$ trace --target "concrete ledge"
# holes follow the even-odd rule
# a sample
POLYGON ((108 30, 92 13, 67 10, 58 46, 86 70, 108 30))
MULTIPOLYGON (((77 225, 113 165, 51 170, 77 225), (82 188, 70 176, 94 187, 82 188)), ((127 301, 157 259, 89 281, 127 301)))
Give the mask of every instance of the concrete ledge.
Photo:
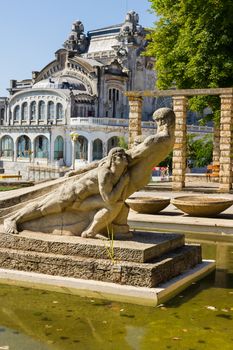
POLYGON ((131 211, 130 211, 128 219, 128 223, 131 229, 139 230, 144 231, 153 231, 171 233, 183 233, 188 238, 192 238, 210 240, 210 241, 215 240, 229 242, 233 242, 233 221, 229 219, 220 218, 206 218, 186 216, 183 215, 177 216, 170 214, 158 215, 141 214, 131 211))
POLYGON ((18 271, 14 270, 0 269, 0 283, 32 288, 39 289, 44 289, 59 292, 80 295, 80 296, 96 298, 124 302, 141 305, 155 306, 170 299, 186 288, 194 282, 204 277, 215 269, 215 261, 204 261, 200 264, 199 264, 194 268, 171 280, 167 283, 160 286, 160 288, 156 288, 134 287, 98 281, 77 279, 73 278, 54 276, 31 272, 18 271))

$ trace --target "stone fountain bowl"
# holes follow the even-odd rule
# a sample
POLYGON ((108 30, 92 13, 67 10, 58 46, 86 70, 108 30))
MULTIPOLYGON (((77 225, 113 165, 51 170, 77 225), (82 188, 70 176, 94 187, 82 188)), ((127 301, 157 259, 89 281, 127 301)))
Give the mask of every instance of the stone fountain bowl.
POLYGON ((171 203, 174 205, 179 209, 188 214, 192 216, 203 217, 213 217, 217 215, 228 208, 233 204, 233 200, 231 200, 227 198, 219 198, 200 196, 184 196, 180 197, 172 198, 171 203))
POLYGON ((170 204, 170 198, 162 197, 155 197, 157 198, 149 197, 132 197, 128 199, 127 199, 126 203, 130 206, 131 209, 140 213, 147 214, 155 214, 159 212, 165 208, 170 204))

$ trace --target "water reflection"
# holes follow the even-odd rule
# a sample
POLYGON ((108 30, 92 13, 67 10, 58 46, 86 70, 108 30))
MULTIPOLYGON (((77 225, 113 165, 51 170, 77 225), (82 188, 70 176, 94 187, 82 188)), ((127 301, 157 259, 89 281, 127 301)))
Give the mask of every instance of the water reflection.
POLYGON ((233 288, 233 245, 232 243, 212 242, 214 243, 208 242, 210 243, 202 243, 203 258, 208 259, 215 259, 216 261, 215 283, 214 283, 216 287, 227 288, 233 288))

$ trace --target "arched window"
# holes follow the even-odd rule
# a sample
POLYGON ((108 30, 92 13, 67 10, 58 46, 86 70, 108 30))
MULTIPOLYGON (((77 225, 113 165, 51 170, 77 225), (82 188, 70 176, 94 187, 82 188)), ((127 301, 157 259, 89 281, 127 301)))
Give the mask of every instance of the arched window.
POLYGON ((80 136, 79 135, 78 140, 75 144, 75 159, 77 159, 88 160, 88 142, 86 138, 82 136, 80 136))
POLYGON ((20 109, 19 105, 17 105, 14 110, 14 121, 19 121, 20 115, 20 109))
POLYGON ((119 146, 118 145, 118 137, 116 136, 112 137, 108 140, 107 149, 108 154, 109 152, 112 148, 119 146))
POLYGON ((56 110, 56 115, 57 119, 63 119, 64 116, 63 107, 61 103, 58 103, 56 107, 57 111, 56 110))
POLYGON ((95 141, 94 139, 93 146, 93 160, 99 160, 103 158, 103 144, 101 140, 100 139, 96 139, 95 141))
POLYGON ((45 118, 45 102, 43 101, 39 101, 39 105, 38 107, 39 111, 38 109, 39 120, 44 120, 45 118))
POLYGON ((32 103, 31 101, 30 108, 30 120, 35 120, 36 118, 36 103, 34 100, 32 103))
POLYGON ((48 139, 44 136, 39 135, 35 140, 35 158, 48 158, 48 139))
POLYGON ((28 136, 24 135, 23 135, 18 138, 17 147, 17 157, 24 158, 29 158, 31 155, 31 142, 28 136))
POLYGON ((28 119, 28 106, 27 102, 24 102, 22 105, 22 121, 24 121, 28 119))
POLYGON ((54 103, 51 101, 49 101, 48 104, 48 119, 54 119, 54 103))
POLYGON ((54 160, 64 159, 63 158, 64 142, 63 138, 60 136, 58 136, 55 141, 54 148, 54 160))
POLYGON ((2 109, 4 108, 0 109, 0 125, 3 125, 4 123, 4 109, 2 109))
POLYGON ((13 155, 13 150, 14 148, 13 143, 13 139, 9 136, 4 136, 1 140, 1 157, 12 157, 13 155))

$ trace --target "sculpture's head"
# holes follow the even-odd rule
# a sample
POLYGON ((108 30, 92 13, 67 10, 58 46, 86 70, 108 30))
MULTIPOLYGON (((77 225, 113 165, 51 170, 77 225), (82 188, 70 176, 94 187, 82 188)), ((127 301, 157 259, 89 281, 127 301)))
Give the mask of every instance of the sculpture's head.
POLYGON ((173 131, 175 127, 175 114, 173 110, 165 107, 166 108, 161 108, 155 111, 153 115, 153 119, 155 120, 157 124, 157 128, 158 132, 167 130, 169 131, 173 131))
POLYGON ((124 167, 126 167, 128 164, 128 156, 123 148, 119 147, 114 147, 116 148, 111 149, 108 155, 109 165, 110 168, 113 165, 117 166, 120 165, 124 167))

